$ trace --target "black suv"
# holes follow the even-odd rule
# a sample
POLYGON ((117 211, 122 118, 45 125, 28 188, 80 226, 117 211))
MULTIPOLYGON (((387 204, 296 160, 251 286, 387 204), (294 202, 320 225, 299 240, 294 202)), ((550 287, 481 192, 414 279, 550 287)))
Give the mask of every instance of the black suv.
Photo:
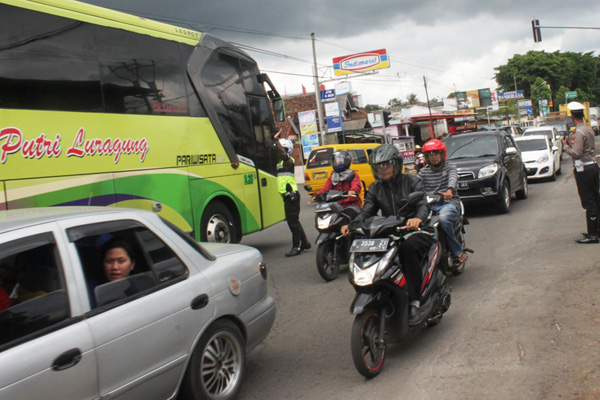
POLYGON ((526 169, 521 157, 521 153, 512 137, 504 131, 495 130, 461 134, 449 137, 445 141, 447 152, 447 159, 453 162, 457 166, 459 178, 458 185, 458 193, 463 203, 481 202, 494 203, 498 213, 509 213, 512 193, 516 194, 517 199, 525 199, 528 195, 528 187, 526 169))

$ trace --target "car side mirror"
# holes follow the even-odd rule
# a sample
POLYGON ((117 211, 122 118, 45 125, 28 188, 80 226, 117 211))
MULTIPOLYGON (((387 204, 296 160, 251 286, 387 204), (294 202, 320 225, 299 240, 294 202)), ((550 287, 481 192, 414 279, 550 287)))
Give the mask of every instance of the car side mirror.
POLYGON ((518 153, 518 150, 514 147, 508 147, 506 150, 506 155, 513 155, 518 153))
POLYGON ((559 150, 557 146, 552 146, 552 150, 553 152, 557 152, 559 150))

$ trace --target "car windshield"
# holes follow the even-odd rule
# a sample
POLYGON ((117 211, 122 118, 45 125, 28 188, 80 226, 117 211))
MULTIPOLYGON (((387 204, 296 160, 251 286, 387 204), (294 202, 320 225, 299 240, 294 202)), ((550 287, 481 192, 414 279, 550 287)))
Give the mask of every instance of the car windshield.
POLYGON ((559 131, 565 132, 567 130, 567 126, 565 122, 546 122, 545 121, 544 126, 554 127, 559 131))
POLYGON ((548 138, 552 140, 552 130, 537 130, 533 131, 525 131, 523 135, 523 136, 540 135, 544 135, 548 137, 548 138))
POLYGON ((467 158, 498 155, 499 151, 499 145, 496 136, 472 136, 462 137, 459 135, 448 138, 445 143, 447 148, 447 158, 452 159, 467 158))
POLYGON ((547 141, 543 139, 532 139, 530 140, 519 140, 518 139, 517 144, 520 150, 524 152, 531 151, 548 150, 547 141))

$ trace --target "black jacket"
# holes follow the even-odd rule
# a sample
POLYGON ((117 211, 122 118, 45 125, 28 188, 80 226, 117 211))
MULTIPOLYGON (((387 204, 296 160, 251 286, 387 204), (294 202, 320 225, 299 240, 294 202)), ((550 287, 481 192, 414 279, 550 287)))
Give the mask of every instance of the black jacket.
MULTIPOLYGON (((401 202, 411 193, 415 192, 424 191, 422 180, 417 176, 404 174, 400 174, 392 179, 392 186, 380 180, 373 182, 370 186, 367 193, 362 210, 356 220, 361 220, 368 217, 376 215, 380 209, 383 216, 395 215, 405 203, 401 202)), ((407 206, 399 215, 408 218, 419 218, 425 222, 430 210, 424 196, 421 201, 414 206, 407 206)))

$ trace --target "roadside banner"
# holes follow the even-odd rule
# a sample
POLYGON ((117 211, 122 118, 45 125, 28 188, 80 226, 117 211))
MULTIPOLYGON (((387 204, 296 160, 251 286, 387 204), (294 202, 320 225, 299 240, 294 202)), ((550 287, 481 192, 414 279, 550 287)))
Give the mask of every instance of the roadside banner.
POLYGON ((325 112, 328 132, 339 132, 343 130, 339 102, 328 103, 324 104, 325 108, 325 112))
POLYGON ((302 140, 302 152, 305 160, 309 155, 313 147, 319 146, 318 138, 316 120, 316 110, 311 110, 298 113, 300 129, 302 140))
POLYGON ((520 99, 524 98, 524 91, 522 90, 515 90, 517 91, 502 92, 498 92, 498 101, 504 101, 520 99))

